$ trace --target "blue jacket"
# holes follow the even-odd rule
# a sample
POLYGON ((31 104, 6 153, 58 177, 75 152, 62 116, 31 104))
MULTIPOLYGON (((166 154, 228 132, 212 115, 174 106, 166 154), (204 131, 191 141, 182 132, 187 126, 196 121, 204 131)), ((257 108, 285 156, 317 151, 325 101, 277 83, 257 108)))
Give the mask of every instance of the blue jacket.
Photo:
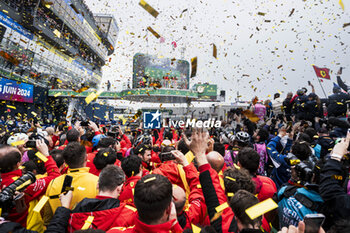
POLYGON ((316 211, 310 209, 306 207, 295 198, 298 193, 311 200, 319 206, 322 206, 323 202, 322 198, 317 192, 303 188, 297 188, 295 194, 287 198, 283 196, 283 194, 288 186, 283 186, 279 191, 277 195, 278 199, 280 200, 278 204, 278 208, 280 228, 284 227, 288 227, 290 225, 298 226, 299 221, 302 221, 305 215, 319 213, 316 211))
POLYGON ((280 154, 276 148, 281 147, 281 142, 280 144, 281 137, 277 136, 271 140, 267 146, 267 151, 273 163, 274 167, 274 168, 271 174, 271 178, 276 184, 277 189, 279 189, 280 188, 282 184, 286 183, 290 178, 290 167, 285 160, 286 156, 285 154, 288 154, 290 150, 292 144, 292 140, 290 139, 287 140, 287 143, 283 151, 283 154, 280 154))

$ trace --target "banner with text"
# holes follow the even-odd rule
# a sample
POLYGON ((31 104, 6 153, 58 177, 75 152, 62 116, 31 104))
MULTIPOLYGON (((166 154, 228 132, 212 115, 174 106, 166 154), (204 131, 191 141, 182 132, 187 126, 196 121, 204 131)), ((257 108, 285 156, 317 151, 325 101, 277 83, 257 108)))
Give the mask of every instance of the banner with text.
POLYGON ((15 81, 3 78, 0 77, 0 99, 5 100, 9 100, 13 101, 24 102, 33 103, 33 85, 28 84, 24 83, 20 83, 20 84, 15 81))

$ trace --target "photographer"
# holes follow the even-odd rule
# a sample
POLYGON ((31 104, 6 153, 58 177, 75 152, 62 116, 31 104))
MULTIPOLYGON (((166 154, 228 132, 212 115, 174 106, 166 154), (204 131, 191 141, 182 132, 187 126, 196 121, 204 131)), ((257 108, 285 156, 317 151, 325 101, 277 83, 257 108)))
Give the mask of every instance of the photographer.
MULTIPOLYGON (((65 232, 68 226, 68 222, 70 215, 69 205, 70 201, 72 198, 72 193, 70 190, 66 195, 61 194, 60 199, 62 205, 63 206, 58 208, 52 220, 45 231, 45 233, 60 233, 65 232)), ((0 219, 0 232, 9 233, 11 232, 16 233, 38 233, 38 231, 36 231, 28 230, 19 224, 19 223, 7 221, 1 218, 0 219)))
POLYGON ((348 152, 348 148, 350 139, 350 133, 348 133, 347 137, 337 144, 335 146, 332 152, 329 160, 327 160, 321 172, 320 189, 320 193, 325 202, 325 208, 326 221, 324 227, 327 229, 333 224, 337 221, 343 219, 348 219, 350 216, 350 206, 349 183, 347 178, 349 175, 349 170, 348 166, 344 166, 345 156, 348 152))
POLYGON ((314 184, 315 179, 316 177, 315 173, 316 165, 311 162, 307 160, 300 161, 296 156, 289 155, 287 159, 291 165, 291 178, 288 183, 281 187, 277 194, 278 202, 278 206, 279 220, 280 228, 285 227, 292 225, 297 226, 299 222, 303 220, 304 216, 308 214, 315 214, 320 212, 322 208, 323 204, 323 200, 318 192, 318 185, 314 184))
MULTIPOLYGON (((36 182, 29 186, 27 188, 24 192, 25 194, 24 198, 25 206, 24 211, 19 213, 14 209, 10 210, 8 220, 17 222, 21 224, 22 226, 32 230, 40 229, 42 226, 38 220, 38 216, 33 212, 28 212, 29 207, 33 205, 32 201, 36 201, 45 193, 46 189, 50 182, 52 180, 60 175, 59 170, 55 162, 49 154, 48 146, 44 142, 43 140, 36 140, 36 148, 47 160, 44 164, 47 171, 47 177, 42 178, 36 180, 36 182)), ((23 175, 23 171, 19 169, 21 162, 21 155, 20 151, 16 148, 8 146, 2 146, 0 149, 0 169, 2 178, 1 187, 3 188, 11 184, 15 180, 19 177, 23 175)))

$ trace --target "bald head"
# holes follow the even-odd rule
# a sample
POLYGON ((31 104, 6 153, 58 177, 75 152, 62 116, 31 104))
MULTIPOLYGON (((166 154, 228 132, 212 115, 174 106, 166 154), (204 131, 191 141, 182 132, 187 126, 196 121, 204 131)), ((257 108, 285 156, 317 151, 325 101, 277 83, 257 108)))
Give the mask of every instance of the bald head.
POLYGON ((224 165, 224 159, 221 154, 215 151, 211 151, 211 152, 207 154, 207 159, 212 168, 218 173, 221 171, 224 165))
POLYGON ((176 209, 177 214, 180 214, 182 211, 186 202, 186 194, 184 190, 180 187, 176 185, 173 185, 173 196, 174 202, 176 209))
POLYGON ((49 134, 47 135, 52 136, 55 132, 53 127, 48 127, 44 130, 49 134))
POLYGON ((17 148, 6 145, 0 147, 0 173, 7 173, 16 170, 18 167, 22 157, 20 152, 17 148))

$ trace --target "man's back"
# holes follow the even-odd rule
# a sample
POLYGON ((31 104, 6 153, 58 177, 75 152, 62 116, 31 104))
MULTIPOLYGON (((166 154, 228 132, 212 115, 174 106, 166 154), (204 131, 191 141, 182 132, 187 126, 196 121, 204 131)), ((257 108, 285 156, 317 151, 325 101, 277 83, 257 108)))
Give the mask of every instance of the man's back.
POLYGON ((118 199, 101 196, 97 196, 96 198, 85 198, 80 202, 77 205, 73 210, 69 222, 68 232, 73 232, 76 230, 80 230, 89 216, 93 216, 94 218, 91 224, 97 228, 103 230, 108 230, 114 227, 127 227, 135 225, 135 220, 137 216, 136 208, 129 206, 124 203, 120 203, 118 199))
POLYGON ((339 92, 341 93, 336 93, 330 96, 329 97, 329 101, 327 109, 328 111, 328 116, 334 116, 336 117, 341 116, 345 116, 347 109, 347 105, 349 104, 350 96, 347 94, 343 93, 339 92))
MULTIPOLYGON (((97 193, 97 187, 98 177, 92 174, 90 174, 87 167, 83 167, 85 168, 69 169, 67 174, 68 175, 73 177, 72 184, 73 189, 74 187, 73 193, 73 197, 70 208, 72 209, 75 205, 75 204, 79 202, 85 198, 92 198, 96 197, 97 193)), ((46 196, 52 196, 59 195, 61 192, 64 180, 66 175, 62 175, 51 181, 46 193, 46 196)), ((50 198, 49 202, 52 213, 48 213, 48 219, 45 220, 50 220, 52 216, 55 212, 58 207, 61 206, 60 202, 58 198, 50 198)))

